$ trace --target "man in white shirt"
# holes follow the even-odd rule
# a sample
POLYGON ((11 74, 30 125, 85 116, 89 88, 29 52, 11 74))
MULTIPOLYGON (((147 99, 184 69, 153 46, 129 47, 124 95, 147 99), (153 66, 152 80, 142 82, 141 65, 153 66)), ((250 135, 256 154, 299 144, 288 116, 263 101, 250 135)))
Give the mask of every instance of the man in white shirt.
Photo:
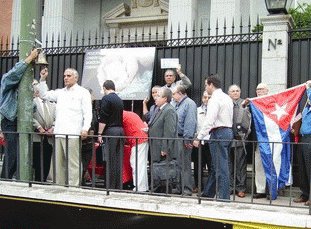
POLYGON ((233 103, 231 98, 221 90, 221 83, 216 74, 208 78, 205 82, 207 92, 212 95, 207 108, 207 115, 203 125, 197 137, 198 140, 194 141, 194 146, 198 147, 200 140, 203 140, 206 135, 210 134, 210 139, 209 143, 212 160, 211 170, 208 177, 207 184, 201 196, 212 198, 217 194, 216 198, 223 199, 230 199, 230 176, 228 162, 228 154, 233 136, 232 126, 233 124, 233 103), (215 189, 217 185, 218 190, 215 189))
POLYGON ((48 74, 47 70, 40 71, 41 78, 38 86, 38 90, 42 99, 56 102, 56 115, 54 133, 56 136, 55 149, 56 163, 56 183, 62 185, 69 184, 71 186, 78 186, 80 182, 80 165, 79 161, 80 155, 80 146, 79 135, 81 135, 83 140, 86 137, 91 124, 92 116, 92 107, 91 96, 88 90, 82 87, 77 84, 78 78, 78 73, 75 69, 69 68, 64 71, 64 80, 65 88, 48 91, 48 88, 46 82, 46 78, 48 74), (67 137, 68 135, 68 154, 67 151, 67 137), (68 171, 66 171, 67 165, 67 159, 68 161, 68 171))

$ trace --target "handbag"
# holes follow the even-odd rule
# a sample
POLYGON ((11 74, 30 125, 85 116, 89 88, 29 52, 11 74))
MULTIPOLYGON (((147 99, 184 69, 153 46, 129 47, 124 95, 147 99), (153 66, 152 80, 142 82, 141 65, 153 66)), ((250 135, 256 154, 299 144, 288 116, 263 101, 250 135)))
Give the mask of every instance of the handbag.
POLYGON ((153 163, 152 170, 154 185, 157 186, 162 186, 166 185, 167 180, 170 185, 175 185, 180 183, 181 181, 181 170, 179 165, 176 160, 170 160, 170 161, 166 159, 162 161, 153 163))

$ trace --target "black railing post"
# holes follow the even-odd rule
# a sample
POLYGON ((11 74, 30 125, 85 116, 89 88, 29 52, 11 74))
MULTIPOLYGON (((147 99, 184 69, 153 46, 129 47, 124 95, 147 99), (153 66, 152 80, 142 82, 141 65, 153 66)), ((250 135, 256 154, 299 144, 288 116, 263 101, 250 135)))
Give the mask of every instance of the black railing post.
POLYGON ((65 175, 66 173, 65 178, 66 176, 65 182, 65 186, 68 187, 69 187, 69 138, 67 134, 65 139, 66 141, 66 148, 65 146, 66 150, 65 155, 66 155, 65 160, 65 172, 66 170, 65 175))
MULTIPOLYGON (((202 192, 201 188, 202 186, 202 170, 203 172, 202 167, 202 146, 201 141, 199 141, 198 158, 198 204, 201 204, 201 200, 202 192)), ((209 170, 210 172, 210 167, 209 170)))
POLYGON ((135 152, 135 169, 136 167, 135 176, 135 183, 136 185, 135 184, 136 188, 135 186, 136 190, 137 193, 138 189, 138 174, 139 170, 138 165, 138 138, 135 138, 135 147, 136 145, 135 152))
POLYGON ((109 195, 110 183, 110 156, 111 156, 109 150, 109 146, 108 146, 109 144, 108 137, 105 137, 105 144, 104 148, 106 160, 106 189, 107 195, 109 195))
POLYGON ((30 161, 28 161, 30 178, 29 181, 29 187, 32 187, 33 179, 33 135, 30 133, 28 133, 28 141, 29 149, 31 153, 29 155, 31 156, 27 159, 30 161))
POLYGON ((43 182, 44 180, 44 171, 43 173, 44 169, 44 165, 43 163, 44 159, 43 161, 44 150, 43 146, 44 142, 44 137, 41 133, 40 135, 40 141, 41 139, 40 146, 40 155, 39 153, 40 157, 40 181, 43 182))
MULTIPOLYGON (((94 138, 92 138, 92 160, 91 158, 92 162, 91 161, 92 165, 92 174, 90 176, 91 178, 92 188, 95 188, 96 180, 95 172, 95 168, 97 163, 96 153, 94 145, 95 144, 94 142, 94 138)), ((100 145, 104 143, 98 143, 100 144, 99 147, 102 147, 102 145, 100 145)), ((104 161, 104 158, 103 159, 104 161)))

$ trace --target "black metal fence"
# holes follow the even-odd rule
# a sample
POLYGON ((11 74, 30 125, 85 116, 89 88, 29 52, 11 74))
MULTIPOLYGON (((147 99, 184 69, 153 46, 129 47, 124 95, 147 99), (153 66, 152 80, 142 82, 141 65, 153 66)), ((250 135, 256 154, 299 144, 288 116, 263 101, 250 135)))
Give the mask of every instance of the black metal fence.
MULTIPOLYGON (((254 89, 259 82, 261 74, 261 60, 262 32, 253 33, 250 23, 246 26, 240 25, 236 26, 232 25, 221 28, 216 27, 215 31, 215 35, 211 36, 211 28, 203 29, 202 24, 200 28, 193 28, 190 32, 186 29, 185 34, 185 38, 179 38, 181 31, 177 31, 177 38, 173 40, 173 31, 165 27, 160 37, 157 29, 156 34, 151 34, 151 30, 147 29, 142 30, 142 34, 138 36, 143 39, 138 40, 137 29, 135 34, 126 33, 121 31, 118 43, 111 43, 113 39, 108 35, 108 39, 104 39, 107 35, 103 34, 78 34, 51 36, 50 40, 43 41, 43 43, 50 44, 49 48, 45 48, 44 51, 47 55, 47 60, 50 64, 50 77, 47 82, 50 89, 55 89, 63 86, 63 81, 62 76, 65 69, 70 67, 76 69, 82 76, 85 51, 87 49, 103 49, 133 47, 156 47, 156 53, 153 77, 153 85, 164 85, 164 71, 160 65, 160 58, 179 58, 182 66, 182 71, 189 77, 192 82, 192 86, 188 89, 188 93, 199 105, 204 88, 204 81, 206 76, 213 73, 218 73, 223 81, 223 89, 227 92, 229 85, 234 84, 240 85, 242 89, 242 97, 254 97, 256 93, 254 89), (237 27, 240 29, 240 33, 227 35, 230 31, 235 32, 237 27), (160 40, 159 37, 164 38, 160 40)), ((1 75, 7 72, 18 60, 18 55, 19 39, 17 38, 11 40, 2 38, 0 46, 0 57, 1 75)), ((39 78, 38 68, 35 73, 35 78, 39 78)), ((135 102, 135 105, 139 108, 141 102, 135 102)))
MULTIPOLYGON (((199 204, 205 200, 209 200, 224 201, 219 196, 220 190, 225 183, 220 184, 221 180, 219 173, 225 172, 220 168, 222 165, 215 163, 210 167, 202 167, 202 154, 206 153, 200 144, 198 152, 198 160, 193 162, 198 164, 197 178, 198 182, 198 194, 186 195, 183 176, 184 154, 180 152, 176 154, 176 162, 177 166, 172 167, 170 162, 172 158, 167 157, 163 161, 163 165, 162 169, 167 172, 167 177, 159 183, 157 173, 154 168, 156 163, 154 160, 152 153, 143 162, 146 166, 148 177, 148 185, 147 190, 142 191, 133 189, 134 175, 131 171, 127 171, 132 176, 127 179, 124 178, 124 169, 129 168, 134 165, 129 162, 129 153, 124 150, 124 154, 120 151, 122 155, 120 163, 118 163, 120 167, 120 187, 109 187, 109 180, 118 178, 112 172, 108 162, 110 151, 106 151, 104 157, 102 154, 102 148, 95 146, 98 136, 89 136, 91 147, 87 150, 83 149, 81 138, 80 139, 79 165, 86 159, 86 165, 84 161, 83 169, 79 168, 80 177, 74 177, 78 181, 76 185, 72 185, 70 179, 69 162, 72 155, 68 152, 70 148, 66 147, 64 154, 66 155, 63 162, 66 169, 64 175, 64 183, 60 182, 55 171, 60 168, 60 162, 56 161, 55 152, 55 146, 56 138, 53 137, 53 150, 49 160, 53 162, 50 171, 50 178, 44 181, 44 165, 42 157, 46 153, 45 148, 41 144, 40 154, 35 157, 41 157, 37 162, 41 166, 34 168, 41 173, 41 178, 35 178, 32 168, 35 161, 31 156, 28 162, 26 162, 29 166, 30 180, 25 180, 20 178, 18 171, 20 161, 17 159, 17 174, 12 179, 21 182, 27 182, 31 186, 34 184, 46 184, 59 185, 68 187, 73 186, 88 188, 106 191, 107 196, 111 191, 124 192, 128 192, 152 195, 179 196, 197 199, 199 204), (206 197, 202 196, 206 185, 208 175, 213 172, 216 180, 215 188, 217 190, 214 197, 206 197), (180 176, 175 180, 171 171, 178 167, 180 176), (181 186, 178 193, 174 193, 172 187, 181 186), (83 176, 88 173, 88 178, 83 182, 83 176), (89 154, 87 158, 82 155, 89 154), (128 164, 127 168, 124 164, 128 164), (128 157, 127 159, 122 157, 128 157)), ((237 176, 237 165, 233 161, 232 178, 234 182, 232 188, 233 192, 229 199, 225 201, 245 203, 301 208, 310 208, 302 203, 294 203, 293 200, 301 194, 289 184, 286 188, 280 189, 276 199, 272 199, 271 196, 263 199, 257 199, 252 196, 256 193, 255 178, 255 164, 253 160, 249 174, 251 175, 246 182, 246 197, 242 198, 237 195, 235 183, 237 176)), ((137 166, 138 162, 138 138, 131 137, 135 139, 136 153, 134 160, 137 169, 135 174, 136 184, 141 177, 138 173, 141 166, 137 166)), ((152 151, 153 141, 165 140, 178 142, 180 144, 189 139, 175 138, 170 139, 154 138, 150 138, 147 140, 152 151)), ((290 163, 293 164, 293 154, 296 152, 292 149, 298 145, 295 143, 287 143, 271 142, 272 150, 276 144, 290 145, 291 153, 290 163)), ((251 146, 253 153, 258 142, 252 141, 245 141, 251 146)), ((234 140, 231 152, 234 158, 236 152, 235 143, 239 140, 234 140)), ((38 133, 27 133, 30 142, 33 140, 34 135, 38 135, 38 133)), ((12 178, 6 179, 8 171, 4 171, 4 180, 10 181, 12 178)), ((104 136, 107 146, 107 142, 111 136, 104 136)), ((69 136, 66 135, 65 140, 68 146, 69 136)), ((226 183, 229 192, 230 182, 226 183)), ((127 137, 121 137, 123 141, 127 137)), ((267 187, 267 193, 269 193, 269 187, 267 187)), ((14 133, 20 135, 23 133, 14 133)), ((220 140, 211 140, 214 141, 222 141, 220 140)), ((18 152, 16 157, 19 158, 18 152)), ((8 160, 6 156, 4 160, 8 160)))
POLYGON ((289 34, 290 36, 289 54, 288 65, 289 70, 288 79, 288 87, 292 87, 300 84, 305 82, 311 78, 310 73, 311 75, 311 27, 307 28, 300 28, 291 30, 289 34))

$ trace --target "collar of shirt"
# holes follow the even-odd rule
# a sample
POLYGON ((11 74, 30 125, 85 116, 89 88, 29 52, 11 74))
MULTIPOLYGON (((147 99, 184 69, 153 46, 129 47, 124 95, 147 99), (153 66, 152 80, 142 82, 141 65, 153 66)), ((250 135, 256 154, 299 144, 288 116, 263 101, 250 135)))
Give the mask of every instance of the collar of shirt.
POLYGON ((78 86, 77 83, 75 84, 69 88, 67 87, 65 87, 65 91, 69 91, 76 90, 74 89, 78 86))
POLYGON ((176 109, 178 109, 178 108, 183 102, 187 97, 186 95, 180 102, 176 104, 176 109))
POLYGON ((164 103, 160 108, 160 110, 163 110, 165 106, 167 103, 164 103))
POLYGON ((203 114, 201 113, 206 113, 207 109, 207 105, 206 107, 203 103, 199 108, 200 108, 198 111, 198 113, 203 114))

